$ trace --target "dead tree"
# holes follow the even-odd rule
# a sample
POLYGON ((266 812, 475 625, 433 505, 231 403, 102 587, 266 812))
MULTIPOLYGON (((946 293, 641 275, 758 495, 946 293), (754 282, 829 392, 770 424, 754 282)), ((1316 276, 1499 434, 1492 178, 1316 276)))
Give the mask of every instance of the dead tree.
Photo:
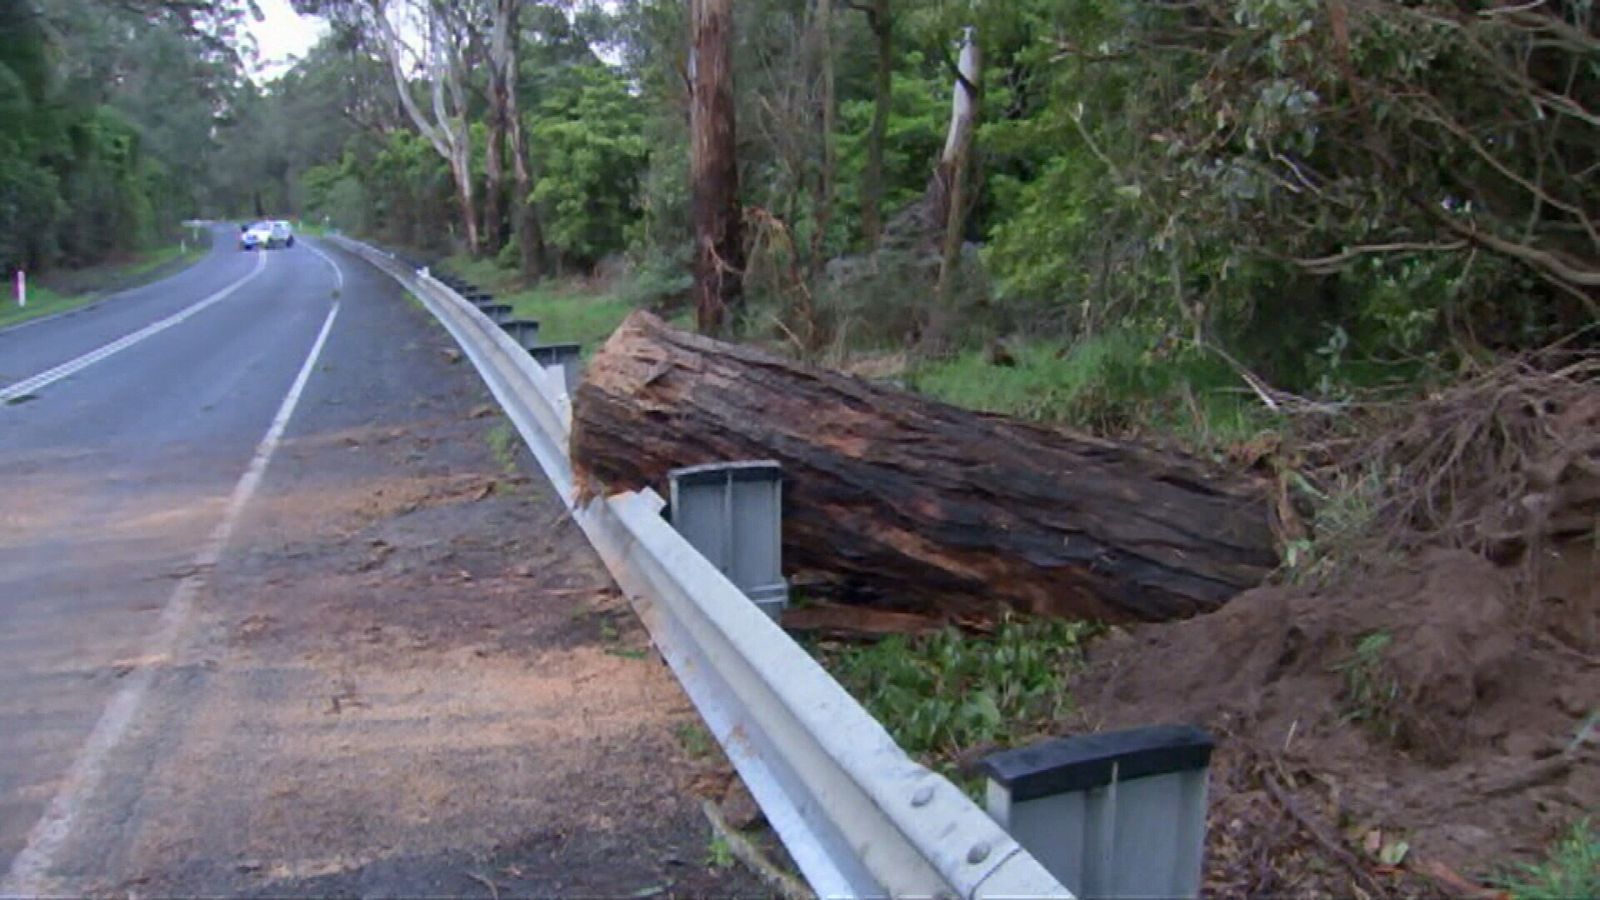
POLYGON ((1266 492, 1251 478, 1209 470, 1186 457, 965 410, 792 361, 760 350, 678 331, 642 311, 631 316, 592 360, 575 400, 571 456, 590 493, 663 486, 672 467, 741 459, 775 459, 785 473, 784 553, 787 566, 828 574, 855 597, 900 610, 934 611, 948 617, 989 616, 1002 604, 1029 612, 1119 621, 1172 619, 1215 609, 1238 592, 1258 584, 1277 565, 1266 492))
POLYGON ((741 301, 744 261, 736 150, 736 131, 732 68, 732 0, 691 0, 692 51, 691 66, 691 191, 695 234, 694 287, 698 329, 707 334, 720 332, 741 301))

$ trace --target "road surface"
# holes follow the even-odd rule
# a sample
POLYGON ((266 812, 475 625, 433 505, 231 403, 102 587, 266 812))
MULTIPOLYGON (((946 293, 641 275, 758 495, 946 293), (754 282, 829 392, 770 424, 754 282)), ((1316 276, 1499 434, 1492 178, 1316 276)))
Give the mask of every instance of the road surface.
POLYGON ((358 260, 311 240, 289 250, 242 253, 223 229, 211 254, 190 269, 87 310, 0 334, 0 845, 0 895, 463 895, 743 893, 753 887, 742 872, 708 863, 708 832, 694 792, 716 791, 727 771, 708 755, 689 706, 594 557, 444 332, 388 279, 358 260))

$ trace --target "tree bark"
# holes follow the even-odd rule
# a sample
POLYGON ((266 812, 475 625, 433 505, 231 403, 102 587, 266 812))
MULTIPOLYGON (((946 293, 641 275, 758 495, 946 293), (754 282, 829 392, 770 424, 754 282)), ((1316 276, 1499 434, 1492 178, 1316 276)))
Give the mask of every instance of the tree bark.
POLYGON ((874 110, 867 138, 867 159, 862 182, 862 219, 863 239, 869 252, 877 249, 882 233, 882 200, 884 192, 883 155, 885 138, 892 101, 893 58, 892 23, 890 16, 890 0, 873 0, 873 5, 867 11, 869 27, 875 39, 874 110))
POLYGON ((463 84, 464 72, 469 64, 463 46, 472 37, 465 21, 445 21, 445 17, 460 12, 447 5, 420 7, 426 17, 420 29, 424 40, 421 50, 411 50, 389 17, 391 0, 365 0, 369 26, 384 52, 402 109, 419 132, 449 165, 455 185, 464 238, 468 252, 476 257, 479 246, 479 225, 470 165, 470 136, 467 121, 467 101, 463 84), (407 67, 418 61, 428 70, 432 117, 424 112, 412 93, 407 67))
POLYGON ((505 190, 505 149, 507 140, 508 124, 506 116, 506 83, 501 71, 501 61, 494 59, 491 53, 488 93, 489 106, 487 120, 488 132, 484 150, 484 211, 482 252, 486 255, 495 255, 503 244, 505 217, 502 207, 505 190))
POLYGON ((519 15, 522 0, 497 0, 505 10, 504 43, 501 48, 506 76, 506 112, 513 169, 513 191, 512 208, 517 211, 516 226, 521 272, 525 278, 536 279, 544 275, 546 249, 537 207, 532 198, 533 180, 529 160, 530 150, 521 117, 518 90, 519 68, 518 58, 521 37, 519 15))
POLYGON ((937 343, 945 340, 954 319, 955 285, 968 206, 967 189, 970 152, 978 111, 979 98, 974 86, 979 83, 981 67, 979 49, 974 40, 973 29, 968 27, 959 59, 950 126, 945 148, 934 181, 942 185, 943 219, 934 219, 943 224, 943 236, 935 294, 936 304, 925 339, 937 343))
POLYGON ((741 301, 744 264, 736 150, 736 130, 731 61, 732 39, 732 0, 691 0, 692 49, 691 162, 691 191, 695 232, 694 293, 699 331, 709 334, 720 333, 741 301))
POLYGON ((835 73, 831 39, 832 17, 832 0, 817 0, 814 33, 815 63, 820 73, 819 130, 821 157, 814 200, 814 224, 809 257, 809 267, 813 275, 821 269, 826 243, 826 232, 831 220, 836 166, 833 135, 835 128, 835 73))
POLYGON ((1213 472, 1185 457, 960 409, 741 346, 677 331, 646 312, 632 315, 591 361, 575 399, 571 453, 587 493, 665 486, 668 469, 708 462, 774 458, 784 468, 784 555, 788 568, 826 573, 873 605, 960 617, 992 615, 1002 604, 1027 612, 1117 621, 1173 619, 1216 609, 1237 592, 1259 584, 1276 564, 1266 491, 1250 478, 1213 472))

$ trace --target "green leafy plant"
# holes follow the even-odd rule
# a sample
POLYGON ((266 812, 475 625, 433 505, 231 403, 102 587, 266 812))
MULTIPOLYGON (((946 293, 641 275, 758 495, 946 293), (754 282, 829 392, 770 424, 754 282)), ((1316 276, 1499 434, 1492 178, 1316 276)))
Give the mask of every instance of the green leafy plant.
POLYGON ((1081 663, 1083 642, 1098 630, 1092 623, 1007 616, 989 636, 968 635, 950 628, 922 637, 893 636, 873 645, 845 647, 823 652, 824 663, 891 733, 900 745, 913 754, 939 758, 982 743, 1007 743, 1042 729, 1072 708, 1067 677, 1081 663))
POLYGON ((1394 638, 1391 633, 1381 630, 1368 633, 1359 639, 1350 655, 1334 666, 1333 670, 1341 674, 1344 682, 1341 700, 1344 710, 1342 721, 1363 723, 1384 738, 1394 739, 1398 730, 1395 707, 1399 699, 1400 687, 1388 666, 1385 655, 1394 638))
POLYGON ((731 846, 721 834, 714 834, 708 842, 706 863, 710 867, 716 869, 728 868, 734 865, 735 859, 731 846))
POLYGON ((509 422, 501 421, 489 430, 485 437, 491 454, 499 466, 508 473, 516 469, 515 449, 516 445, 516 433, 509 422))
POLYGON ((710 756, 715 748, 715 743, 710 733, 697 721, 686 721, 674 727, 674 735, 679 744, 691 758, 702 759, 710 756))
POLYGON ((1538 862, 1519 864, 1498 882, 1517 900, 1563 900, 1573 898, 1600 896, 1600 833, 1586 817, 1573 824, 1568 831, 1549 848, 1544 859, 1538 862))

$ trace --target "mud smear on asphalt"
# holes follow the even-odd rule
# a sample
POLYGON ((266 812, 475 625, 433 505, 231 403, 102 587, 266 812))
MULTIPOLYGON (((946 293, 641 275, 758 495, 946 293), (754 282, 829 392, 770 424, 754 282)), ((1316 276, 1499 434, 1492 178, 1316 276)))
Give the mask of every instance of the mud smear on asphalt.
POLYGON ((693 790, 726 763, 686 749, 678 735, 699 720, 584 538, 523 450, 512 474, 493 456, 487 435, 499 419, 471 413, 485 398, 472 372, 445 364, 432 335, 395 359, 417 396, 377 422, 362 394, 389 390, 380 371, 331 393, 285 446, 204 600, 188 660, 208 662, 203 687, 165 717, 168 745, 131 802, 130 845, 113 871, 136 873, 87 887, 149 894, 530 896, 549 895, 749 894, 757 885, 745 871, 708 862, 709 830, 693 790))
POLYGON ((1535 857, 1575 819, 1593 813, 1600 794, 1600 744, 1584 728, 1600 704, 1600 588, 1595 547, 1580 542, 1552 552, 1534 591, 1514 589, 1510 575, 1473 554, 1435 550, 1398 575, 1321 595, 1279 587, 1244 593, 1218 612, 1183 623, 1142 628, 1099 644, 1078 690, 1095 729, 1177 721, 1206 725, 1220 738, 1213 770, 1206 893, 1324 895, 1441 893, 1453 875, 1482 884, 1515 860, 1535 857))

